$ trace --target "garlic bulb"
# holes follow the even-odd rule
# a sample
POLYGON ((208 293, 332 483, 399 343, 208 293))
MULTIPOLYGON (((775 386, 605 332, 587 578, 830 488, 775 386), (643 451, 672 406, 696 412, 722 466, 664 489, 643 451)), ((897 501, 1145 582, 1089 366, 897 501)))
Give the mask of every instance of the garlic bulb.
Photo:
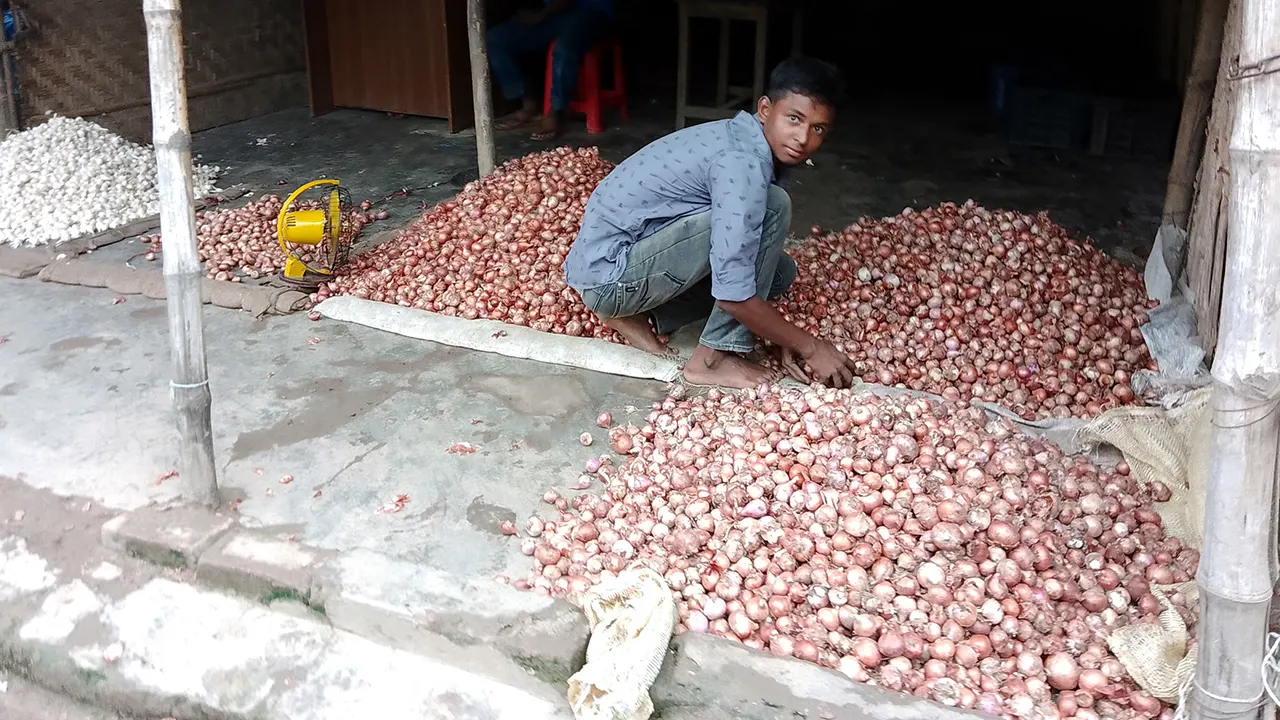
MULTIPOLYGON (((134 144, 90 121, 54 116, 40 125, 0 141, 0 240, 16 247, 62 243, 84 235, 101 232, 159 213, 159 200, 156 185, 156 159, 153 147, 134 144)), ((216 179, 222 169, 214 166, 193 165, 193 197, 201 198, 217 192, 216 179)))

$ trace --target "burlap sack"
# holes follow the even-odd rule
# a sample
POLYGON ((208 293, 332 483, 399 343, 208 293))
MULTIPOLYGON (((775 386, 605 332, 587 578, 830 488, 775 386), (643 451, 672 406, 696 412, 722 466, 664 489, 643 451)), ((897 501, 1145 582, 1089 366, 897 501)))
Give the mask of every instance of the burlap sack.
MULTIPOLYGON (((1121 451, 1136 476, 1145 483, 1162 482, 1171 489, 1171 499, 1156 506, 1168 533, 1181 539, 1187 545, 1199 548, 1202 542, 1206 479, 1212 436, 1210 405, 1211 388, 1205 387, 1183 394, 1172 407, 1131 407, 1114 409, 1091 422, 1079 433, 1083 443, 1108 443, 1121 451)), ((1124 626, 1107 637, 1108 646, 1140 687, 1160 699, 1177 705, 1182 687, 1194 672, 1196 650, 1185 623, 1166 597, 1167 592, 1182 592, 1188 607, 1197 607, 1199 591, 1194 581, 1172 586, 1152 586, 1152 592, 1164 608, 1158 624, 1149 623, 1124 626)))

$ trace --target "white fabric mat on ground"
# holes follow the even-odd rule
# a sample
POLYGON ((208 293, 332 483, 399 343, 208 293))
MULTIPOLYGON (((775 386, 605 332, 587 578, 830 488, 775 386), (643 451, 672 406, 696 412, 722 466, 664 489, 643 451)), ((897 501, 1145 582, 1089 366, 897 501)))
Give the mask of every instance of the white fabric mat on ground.
POLYGON ((320 303, 316 309, 327 318, 354 323, 405 336, 480 351, 635 378, 672 382, 679 376, 683 359, 665 359, 632 347, 598 339, 557 335, 492 320, 468 320, 418 309, 344 296, 334 296, 320 303))

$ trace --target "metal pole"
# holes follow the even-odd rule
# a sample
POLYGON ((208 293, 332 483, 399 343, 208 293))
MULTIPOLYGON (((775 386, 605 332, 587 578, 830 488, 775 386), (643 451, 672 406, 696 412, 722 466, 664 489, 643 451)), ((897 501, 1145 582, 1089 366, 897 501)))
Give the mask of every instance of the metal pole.
POLYGON ((486 26, 483 0, 467 0, 468 35, 470 55, 479 175, 484 177, 492 173, 495 167, 496 152, 493 131, 493 115, 489 66, 486 42, 486 26))
POLYGON ((1267 705, 1261 672, 1274 580, 1276 471, 1280 448, 1280 329, 1274 320, 1280 304, 1280 139, 1274 113, 1280 105, 1280 72, 1268 71, 1268 59, 1280 56, 1280 0, 1242 0, 1240 54, 1224 76, 1238 94, 1235 119, 1229 145, 1231 177, 1227 251, 1219 342, 1214 362, 1213 437, 1206 491, 1205 532, 1197 581, 1201 592, 1200 646, 1194 684, 1188 703, 1192 720, 1256 720, 1267 705))
POLYGON ((211 403, 202 320, 201 282, 203 275, 198 252, 194 213, 191 144, 185 86, 180 0, 143 0, 148 46, 153 134, 157 163, 157 184, 160 202, 161 231, 164 238, 163 267, 167 299, 173 379, 170 384, 179 437, 179 469, 182 491, 188 499, 213 508, 220 502, 213 456, 211 403))

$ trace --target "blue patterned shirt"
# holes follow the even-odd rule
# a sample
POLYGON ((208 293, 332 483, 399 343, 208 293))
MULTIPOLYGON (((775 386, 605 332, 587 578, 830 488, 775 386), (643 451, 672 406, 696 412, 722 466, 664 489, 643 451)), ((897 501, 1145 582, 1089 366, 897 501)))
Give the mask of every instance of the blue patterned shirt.
POLYGON ((630 245, 686 215, 711 211, 710 263, 713 295, 718 301, 741 302, 757 295, 756 264, 770 184, 776 180, 773 157, 757 116, 741 111, 732 119, 710 122, 683 129, 652 142, 617 166, 596 188, 589 199, 580 231, 564 263, 567 283, 577 291, 615 282, 624 270, 630 245))

